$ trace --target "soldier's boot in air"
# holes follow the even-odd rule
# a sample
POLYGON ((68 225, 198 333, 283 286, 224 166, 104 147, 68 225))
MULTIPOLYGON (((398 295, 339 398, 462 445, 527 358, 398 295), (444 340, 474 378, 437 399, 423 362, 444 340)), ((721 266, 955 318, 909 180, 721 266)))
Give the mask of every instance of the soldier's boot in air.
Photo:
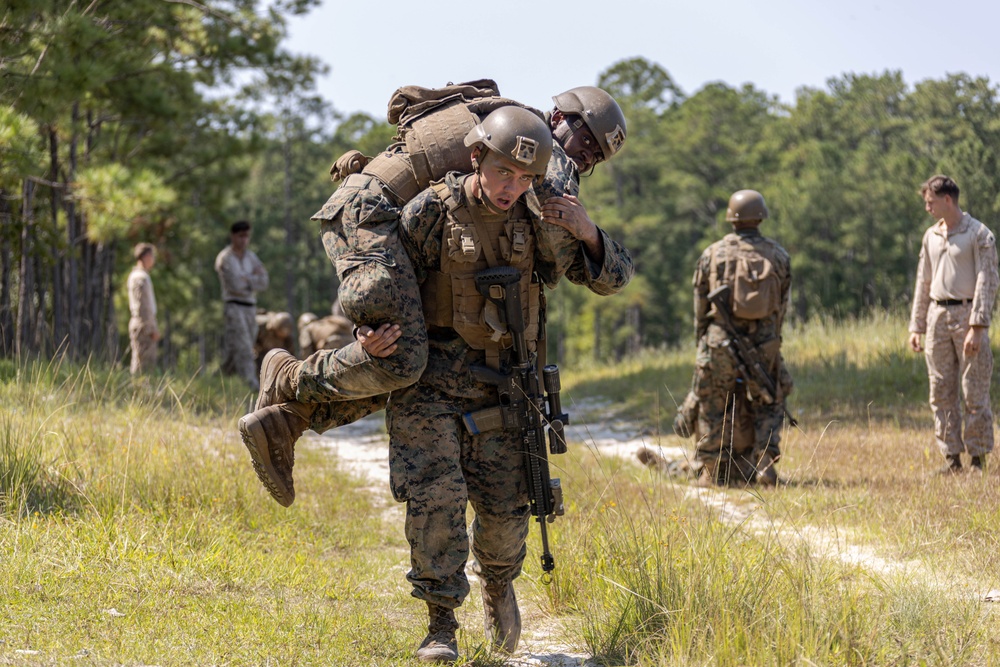
POLYGON ((958 474, 962 472, 962 466, 960 456, 960 454, 950 454, 946 456, 946 464, 937 470, 937 474, 942 475, 958 474))
POLYGON ((292 401, 266 407, 246 415, 239 420, 239 428, 242 439, 251 456, 254 469, 258 477, 273 498, 280 504, 287 507, 293 503, 295 496, 292 472, 294 464, 294 447, 297 440, 310 425, 310 418, 315 410, 315 405, 292 401))
POLYGON ((456 632, 458 625, 455 615, 454 610, 428 603, 429 621, 427 635, 421 643, 416 653, 417 658, 426 662, 437 662, 450 663, 455 662, 458 658, 456 632))
POLYGON ((778 459, 768 452, 765 452, 759 456, 756 465, 756 480, 759 486, 772 487, 777 486, 778 478, 775 465, 778 459))
POLYGON ((259 410, 266 407, 295 400, 298 387, 298 377, 302 362, 286 350, 275 348, 267 353, 261 363, 259 393, 254 409, 259 410))
POLYGON ((513 584, 509 582, 503 585, 487 583, 481 579, 481 588, 484 608, 486 636, 497 649, 510 653, 514 652, 518 644, 521 631, 521 618, 514 590, 513 584))
POLYGON ((972 472, 984 473, 986 470, 986 454, 973 456, 972 455, 970 463, 972 472))

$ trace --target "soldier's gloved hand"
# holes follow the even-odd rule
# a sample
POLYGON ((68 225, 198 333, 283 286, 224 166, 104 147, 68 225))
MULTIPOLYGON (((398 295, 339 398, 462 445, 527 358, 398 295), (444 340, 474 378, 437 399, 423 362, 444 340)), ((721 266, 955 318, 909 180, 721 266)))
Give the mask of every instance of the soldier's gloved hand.
POLYGON ((382 324, 376 331, 365 324, 357 329, 357 338, 363 347, 371 356, 382 358, 391 355, 397 348, 396 341, 401 337, 401 331, 399 325, 382 324))

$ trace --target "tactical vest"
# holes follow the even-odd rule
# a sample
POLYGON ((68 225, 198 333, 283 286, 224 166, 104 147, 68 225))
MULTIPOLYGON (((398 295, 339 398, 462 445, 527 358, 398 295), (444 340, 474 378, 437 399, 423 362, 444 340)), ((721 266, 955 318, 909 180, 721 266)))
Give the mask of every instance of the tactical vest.
POLYGON ((755 244, 735 233, 725 235, 721 245, 725 248, 725 257, 717 259, 718 245, 712 252, 712 269, 709 277, 710 291, 724 284, 731 285, 732 300, 731 309, 734 317, 747 320, 760 320, 778 313, 781 305, 781 281, 775 266, 776 245, 765 240, 755 244))
MULTIPOLYGON (((472 349, 486 350, 488 364, 496 369, 500 351, 512 346, 512 340, 494 304, 488 301, 478 292, 474 277, 481 270, 502 265, 513 266, 521 271, 521 300, 526 325, 525 338, 532 349, 539 337, 541 286, 533 278, 535 237, 533 224, 523 203, 519 200, 508 213, 487 214, 477 205, 463 206, 454 196, 446 181, 431 186, 445 204, 447 217, 444 227, 439 271, 431 271, 421 290, 425 318, 428 326, 453 328, 472 349)), ((467 188, 468 178, 462 184, 465 200, 470 199, 467 188)))
POLYGON ((399 87, 390 100, 388 117, 389 123, 397 125, 397 142, 371 160, 363 167, 363 173, 377 177, 403 205, 434 181, 442 179, 449 171, 465 173, 472 171, 470 148, 464 145, 464 138, 486 115, 501 107, 514 105, 530 110, 544 120, 543 113, 500 95, 495 83, 489 79, 435 89, 412 86, 399 87))

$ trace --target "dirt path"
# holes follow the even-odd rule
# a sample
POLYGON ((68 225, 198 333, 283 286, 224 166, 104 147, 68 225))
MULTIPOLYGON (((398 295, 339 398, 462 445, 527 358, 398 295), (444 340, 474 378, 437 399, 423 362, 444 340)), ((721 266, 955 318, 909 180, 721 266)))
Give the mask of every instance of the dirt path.
MULTIPOLYGON (((704 489, 689 486, 665 475, 664 482, 684 487, 686 495, 715 510, 723 521, 755 534, 777 536, 784 544, 805 543, 814 555, 862 567, 879 575, 915 577, 934 587, 938 577, 917 560, 903 561, 884 557, 854 538, 849 531, 780 523, 765 515, 757 496, 751 493, 732 489, 704 489)), ((312 443, 331 451, 337 458, 342 469, 370 482, 369 490, 387 510, 403 519, 402 505, 392 502, 388 492, 389 471, 387 439, 383 415, 379 413, 353 424, 333 430, 321 436, 311 434, 312 443)), ((567 435, 570 442, 583 443, 596 457, 616 457, 636 461, 640 450, 649 449, 662 461, 682 460, 691 453, 688 448, 673 446, 660 446, 655 437, 644 436, 634 424, 622 420, 608 419, 600 422, 567 426, 567 435)), ((586 667, 591 664, 579 647, 564 645, 567 630, 535 608, 523 608, 525 630, 518 653, 509 660, 510 665, 546 665, 552 667, 586 667)), ((1000 601, 1000 589, 974 594, 988 601, 1000 601)), ((600 406, 590 405, 588 411, 600 406)))

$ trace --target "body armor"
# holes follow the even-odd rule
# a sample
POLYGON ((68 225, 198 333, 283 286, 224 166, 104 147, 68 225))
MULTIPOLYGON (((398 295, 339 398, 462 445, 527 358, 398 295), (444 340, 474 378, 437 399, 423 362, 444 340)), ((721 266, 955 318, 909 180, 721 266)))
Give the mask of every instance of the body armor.
POLYGON ((462 205, 471 200, 468 190, 469 178, 462 181, 463 201, 457 201, 449 184, 451 178, 432 187, 444 203, 447 211, 440 261, 440 271, 431 271, 421 290, 425 316, 428 326, 453 328, 472 349, 500 350, 511 346, 511 339, 493 305, 480 294, 475 283, 475 276, 480 270, 501 265, 513 266, 521 271, 521 299, 526 324, 525 339, 532 343, 539 338, 541 287, 534 279, 533 271, 535 242, 533 225, 526 206, 520 200, 507 213, 491 214, 478 204, 462 205))

